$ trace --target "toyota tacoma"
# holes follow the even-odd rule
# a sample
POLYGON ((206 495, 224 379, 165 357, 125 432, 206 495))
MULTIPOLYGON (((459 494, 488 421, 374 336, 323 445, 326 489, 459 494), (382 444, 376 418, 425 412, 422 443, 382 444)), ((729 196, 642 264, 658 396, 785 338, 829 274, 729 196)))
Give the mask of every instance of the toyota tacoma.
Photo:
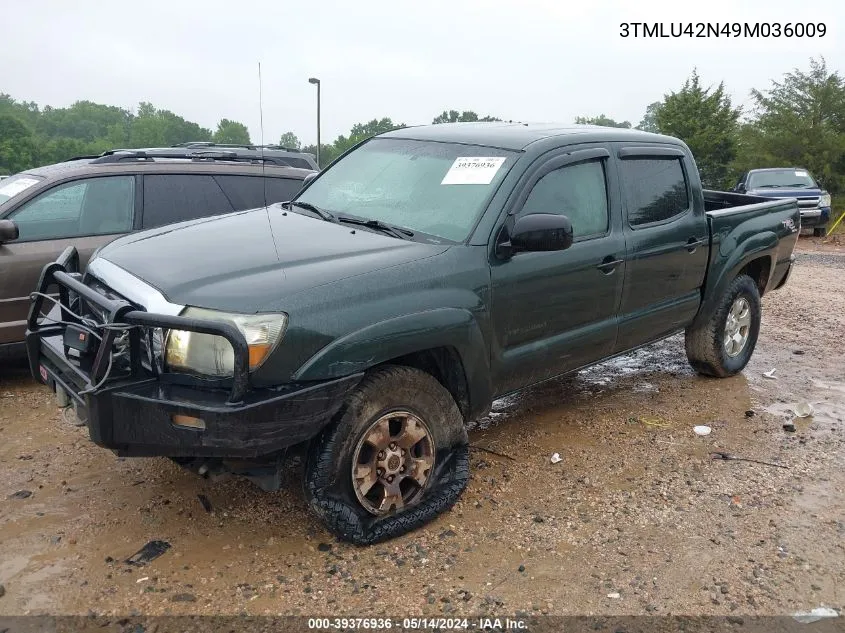
POLYGON ((510 123, 471 123, 399 129, 362 142, 318 175, 290 202, 163 227, 118 238, 95 253, 85 271, 79 271, 73 247, 44 269, 28 315, 27 345, 33 376, 70 397, 94 442, 123 456, 166 456, 201 473, 228 471, 248 476, 268 490, 278 486, 283 460, 302 448, 305 494, 312 510, 341 538, 364 545, 407 533, 454 505, 470 478, 467 426, 487 413, 493 399, 684 331, 689 362, 701 374, 724 378, 742 371, 755 348, 761 323, 761 295, 786 283, 801 222, 796 201, 703 190, 690 149, 678 139, 631 130, 510 123), (54 303, 47 291, 55 283, 60 293, 54 303))

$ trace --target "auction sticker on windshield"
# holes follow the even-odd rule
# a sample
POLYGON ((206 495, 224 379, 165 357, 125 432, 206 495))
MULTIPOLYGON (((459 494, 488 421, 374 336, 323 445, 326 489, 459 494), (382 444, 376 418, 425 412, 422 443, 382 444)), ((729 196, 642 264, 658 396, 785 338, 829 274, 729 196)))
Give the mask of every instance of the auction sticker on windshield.
POLYGON ((0 195, 9 198, 13 197, 33 185, 37 184, 39 180, 30 178, 17 178, 12 181, 4 185, 0 186, 0 195))
POLYGON ((442 181, 441 185, 477 184, 485 185, 490 184, 507 157, 457 157, 442 181))

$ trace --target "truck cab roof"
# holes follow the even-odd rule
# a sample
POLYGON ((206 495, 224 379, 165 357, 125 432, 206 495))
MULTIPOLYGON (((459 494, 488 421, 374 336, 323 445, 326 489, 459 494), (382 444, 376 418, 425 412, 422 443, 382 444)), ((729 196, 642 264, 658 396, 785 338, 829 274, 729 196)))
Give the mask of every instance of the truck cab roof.
POLYGON ((577 143, 638 140, 651 143, 657 142, 680 145, 680 141, 674 138, 633 129, 557 123, 526 123, 510 121, 506 122, 474 122, 439 124, 402 128, 383 134, 378 138, 388 138, 484 145, 511 150, 524 150, 533 143, 561 136, 561 141, 577 143))

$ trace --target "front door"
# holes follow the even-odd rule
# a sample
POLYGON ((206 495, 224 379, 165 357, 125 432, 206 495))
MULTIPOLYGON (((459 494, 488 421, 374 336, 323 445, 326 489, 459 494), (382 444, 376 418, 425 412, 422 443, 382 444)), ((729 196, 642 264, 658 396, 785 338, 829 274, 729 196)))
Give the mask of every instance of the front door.
POLYGON ((512 211, 514 218, 533 213, 558 213, 570 217, 575 240, 569 249, 552 252, 519 253, 505 262, 491 256, 492 294, 492 312, 495 336, 492 361, 496 391, 499 395, 583 366, 613 353, 617 331, 617 310, 622 290, 625 246, 615 177, 608 166, 609 152, 603 147, 595 146, 547 158, 537 170, 531 169, 512 211))
POLYGON ((25 323, 30 303, 29 295, 35 290, 43 267, 57 258, 67 246, 76 246, 80 256, 80 266, 84 267, 94 250, 120 234, 131 231, 135 205, 135 176, 110 176, 71 181, 49 189, 10 212, 5 218, 15 221, 20 229, 18 240, 0 245, 0 344, 18 343, 24 340, 25 323))

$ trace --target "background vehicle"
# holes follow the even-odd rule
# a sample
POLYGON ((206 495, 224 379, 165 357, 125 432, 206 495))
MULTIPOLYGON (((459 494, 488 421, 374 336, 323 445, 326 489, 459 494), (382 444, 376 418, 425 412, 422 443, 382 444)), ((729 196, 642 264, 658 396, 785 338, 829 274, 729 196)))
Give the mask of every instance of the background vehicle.
POLYGON ((0 357, 24 354, 25 321, 30 302, 29 295, 37 284, 40 271, 69 245, 76 247, 84 264, 95 249, 124 233, 202 217, 257 207, 270 203, 287 200, 294 196, 311 170, 279 166, 274 161, 282 159, 270 156, 263 164, 256 155, 260 150, 181 148, 141 150, 114 150, 97 157, 86 157, 30 170, 13 176, 0 182, 0 357))
POLYGON ((249 475, 267 489, 279 485, 279 463, 288 447, 306 445, 306 494, 312 508, 340 538, 366 544, 399 535, 426 522, 455 503, 469 479, 466 423, 484 415, 495 398, 685 330, 688 360, 700 373, 724 378, 743 370, 753 351, 760 327, 762 294, 786 283, 800 220, 796 201, 703 191, 690 150, 680 140, 631 130, 497 123, 442 125, 397 130, 369 140, 321 172, 290 204, 121 238, 101 249, 80 281, 71 249, 44 271, 41 288, 55 281, 68 290, 61 303, 67 325, 38 321, 46 302, 37 297, 28 320, 27 344, 33 376, 69 393, 87 420, 92 440, 123 455, 165 455, 201 471, 225 469, 249 475))
POLYGON ((236 151, 239 157, 245 158, 262 159, 268 164, 273 164, 315 170, 319 169, 314 155, 278 145, 253 145, 223 144, 204 141, 196 141, 177 144, 170 148, 165 148, 158 150, 164 153, 171 151, 178 154, 187 150, 205 150, 236 151))
POLYGON ((739 193, 745 193, 770 198, 796 198, 801 212, 801 228, 811 228, 815 237, 825 237, 831 214, 831 195, 821 188, 806 169, 794 167, 788 168, 768 168, 751 170, 742 175, 734 190, 739 193))

